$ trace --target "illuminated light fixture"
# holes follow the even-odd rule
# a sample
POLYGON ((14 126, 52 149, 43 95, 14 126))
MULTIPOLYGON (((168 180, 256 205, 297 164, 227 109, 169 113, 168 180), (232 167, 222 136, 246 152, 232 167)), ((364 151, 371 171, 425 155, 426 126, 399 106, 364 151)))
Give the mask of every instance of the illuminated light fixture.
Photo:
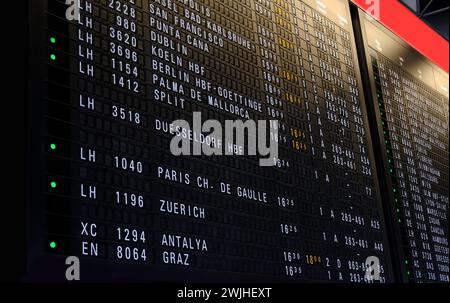
POLYGON ((319 0, 316 0, 317 5, 323 9, 326 9, 327 8, 325 4, 319 0))
POLYGON ((327 11, 318 6, 317 5, 317 10, 321 12, 322 14, 326 15, 327 13, 327 11))
POLYGON ((316 8, 322 13, 325 14, 327 14, 326 8, 327 8, 325 4, 318 0, 316 0, 317 6, 316 8))
POLYGON ((380 41, 377 39, 375 39, 375 42, 377 46, 376 46, 378 51, 382 52, 383 49, 382 49, 380 41))
POLYGON ((422 78, 422 72, 419 68, 417 71, 419 75, 419 78, 422 78))
POLYGON ((342 16, 339 14, 338 15, 339 20, 346 24, 348 24, 348 23, 347 19, 342 16))

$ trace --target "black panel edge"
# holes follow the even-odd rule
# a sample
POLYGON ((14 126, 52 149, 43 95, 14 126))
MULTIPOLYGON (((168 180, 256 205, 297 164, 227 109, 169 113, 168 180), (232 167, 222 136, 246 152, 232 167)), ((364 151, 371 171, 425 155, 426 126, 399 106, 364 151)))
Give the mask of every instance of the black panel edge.
MULTIPOLYGON (((39 233, 43 223, 40 214, 42 211, 41 185, 42 175, 42 141, 39 136, 44 133, 43 127, 44 115, 44 102, 43 98, 44 87, 42 63, 45 61, 44 52, 45 46, 44 13, 47 0, 31 0, 28 6, 28 47, 27 54, 28 64, 27 69, 28 73, 27 84, 28 92, 27 107, 27 121, 28 125, 27 130, 26 165, 26 198, 24 214, 25 222, 25 229, 26 233, 24 237, 25 247, 26 252, 40 250, 35 246, 40 244, 40 240, 39 233)), ((35 260, 38 256, 26 253, 25 258, 24 267, 19 278, 21 282, 28 282, 27 276, 31 273, 30 269, 35 260)))
POLYGON ((395 282, 405 283, 407 281, 404 276, 401 263, 403 253, 400 248, 401 238, 397 227, 395 224, 395 214, 392 205, 393 198, 390 193, 390 180, 386 166, 385 156, 380 141, 381 135, 377 120, 377 115, 374 104, 375 91, 369 76, 371 69, 368 58, 368 54, 366 51, 366 41, 364 31, 365 27, 360 20, 359 8, 355 4, 350 4, 350 9, 358 59, 359 63, 361 77, 367 114, 368 118, 374 156, 381 196, 383 213, 385 219, 386 230, 388 238, 390 255, 394 278, 395 282))
POLYGON ((3 90, 1 110, 2 116, 1 120, 2 146, 1 166, 3 174, 2 185, 2 194, 0 218, 0 228, 2 232, 2 242, 0 251, 1 267, 0 282, 17 282, 24 270, 26 253, 25 248, 25 219, 24 214, 26 189, 25 185, 26 173, 27 124, 27 107, 28 93, 27 86, 28 65, 27 50, 29 46, 28 35, 28 12, 29 0, 9 2, 3 13, 10 14, 14 13, 13 18, 2 18, 2 70, 3 74, 2 85, 3 90))

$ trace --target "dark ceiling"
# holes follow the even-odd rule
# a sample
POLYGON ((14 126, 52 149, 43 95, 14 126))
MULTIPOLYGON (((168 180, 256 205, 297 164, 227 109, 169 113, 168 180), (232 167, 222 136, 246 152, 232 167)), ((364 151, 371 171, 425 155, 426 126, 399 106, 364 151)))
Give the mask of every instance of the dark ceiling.
POLYGON ((449 40, 449 0, 399 0, 437 32, 442 35, 445 39, 449 40))

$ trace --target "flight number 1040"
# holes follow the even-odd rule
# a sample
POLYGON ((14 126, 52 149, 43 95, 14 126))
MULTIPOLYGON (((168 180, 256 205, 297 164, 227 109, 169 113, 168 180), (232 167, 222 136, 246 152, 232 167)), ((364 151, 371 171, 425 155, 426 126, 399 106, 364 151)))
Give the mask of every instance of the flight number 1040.
POLYGON ((114 159, 114 164, 115 168, 121 169, 126 171, 135 172, 141 174, 143 173, 143 166, 142 162, 131 159, 125 158, 126 157, 115 156, 114 159))

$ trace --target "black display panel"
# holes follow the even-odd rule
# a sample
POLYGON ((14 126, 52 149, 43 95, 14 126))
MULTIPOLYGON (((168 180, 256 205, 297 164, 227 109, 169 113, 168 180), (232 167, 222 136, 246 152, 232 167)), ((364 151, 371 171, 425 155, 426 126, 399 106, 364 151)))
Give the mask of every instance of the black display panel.
POLYGON ((390 214, 390 219, 394 223, 393 234, 400 258, 401 276, 404 281, 415 282, 449 282, 449 247, 448 242, 449 232, 449 202, 448 198, 449 188, 449 114, 448 75, 374 21, 366 18, 361 18, 365 35, 365 42, 368 46, 367 55, 375 110, 374 123, 379 135, 382 159, 387 182, 387 198, 384 206, 390 214))
MULTIPOLYGON (((448 245, 441 245, 443 262, 435 259, 431 271, 427 260, 419 259, 420 270, 413 271, 414 255, 406 257, 409 241, 398 246, 393 239, 409 229, 388 230, 392 219, 388 210, 394 202, 385 199, 384 172, 374 164, 382 156, 372 144, 378 140, 369 126, 371 119, 367 112, 363 85, 348 1, 210 0, 80 0, 78 20, 68 20, 70 5, 58 0, 38 0, 30 2, 30 83, 31 87, 28 148, 27 249, 25 281, 66 281, 66 257, 79 257, 83 282, 144 282, 157 281, 180 282, 392 282, 396 280, 393 254, 409 262, 407 267, 414 275, 434 273, 437 281, 444 281, 446 265, 448 278, 448 245), (236 156, 176 156, 170 151, 171 140, 179 134, 194 143, 212 137, 184 129, 178 133, 173 121, 181 119, 192 122, 194 112, 201 113, 202 120, 214 119, 225 125, 226 120, 279 121, 268 125, 270 141, 278 143, 279 149, 271 167, 261 167, 259 157, 237 154, 250 144, 221 144, 236 156), (379 280, 367 275, 368 259, 380 262, 368 273, 379 272, 379 280)), ((429 239, 416 244, 428 243, 437 259, 431 224, 448 237, 448 172, 448 127, 442 117, 449 117, 440 110, 429 128, 441 133, 432 168, 441 174, 436 184, 417 175, 419 186, 431 186, 429 201, 434 200, 433 192, 442 197, 432 209, 442 217, 437 225, 429 220, 435 215, 423 214, 429 239)), ((448 105, 448 98, 432 93, 437 106, 448 105)), ((408 80, 408 92, 423 87, 415 80, 408 80)), ((374 53, 377 65, 389 66, 382 55, 374 53)), ((411 210, 403 207, 401 220, 406 223, 411 210)), ((414 148, 413 161, 421 164, 414 148)), ((404 182, 397 177, 390 182, 404 182)), ((389 125, 389 136, 395 130, 389 125)), ((419 214, 414 212, 414 225, 419 214)))

